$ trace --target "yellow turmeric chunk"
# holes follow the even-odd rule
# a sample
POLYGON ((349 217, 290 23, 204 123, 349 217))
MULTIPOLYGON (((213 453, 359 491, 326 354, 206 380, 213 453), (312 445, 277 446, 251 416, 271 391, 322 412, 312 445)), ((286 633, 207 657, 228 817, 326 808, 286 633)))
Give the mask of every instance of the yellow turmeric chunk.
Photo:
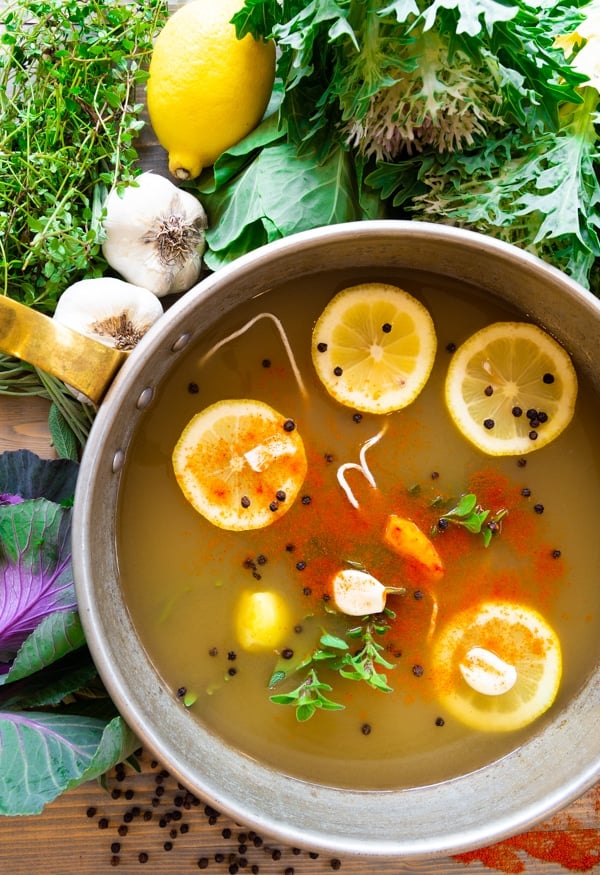
POLYGON ((384 540, 386 544, 406 561, 418 567, 424 573, 433 580, 441 579, 445 571, 441 557, 429 537, 410 519, 391 514, 388 518, 384 535, 384 540))

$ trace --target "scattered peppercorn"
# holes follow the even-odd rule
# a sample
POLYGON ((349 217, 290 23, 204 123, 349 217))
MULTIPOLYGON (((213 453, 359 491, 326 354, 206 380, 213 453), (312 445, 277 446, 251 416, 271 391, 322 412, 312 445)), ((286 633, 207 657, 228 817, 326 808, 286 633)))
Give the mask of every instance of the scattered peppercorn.
POLYGON ((336 858, 334 858, 330 861, 330 865, 332 869, 336 871, 340 869, 342 864, 340 860, 336 858))
POLYGON ((323 352, 327 351, 328 346, 327 343, 323 342, 319 342, 317 345, 317 349, 319 352, 323 352))
POLYGON ((362 421, 363 417, 361 413, 355 413, 352 418, 355 423, 359 423, 362 421))
POLYGON ((533 429, 528 434, 529 439, 533 441, 537 440, 538 436, 538 432, 537 431, 533 429))
POLYGON ((523 488, 521 491, 521 495, 524 497, 530 497, 531 495, 531 490, 528 488, 523 488))
POLYGON ((149 856, 146 852, 140 852, 138 856, 138 859, 140 863, 144 864, 148 862, 149 856))
POLYGON ((262 360, 262 364, 263 368, 269 368, 271 365, 271 361, 268 359, 266 358, 262 360))
POLYGON ((392 326, 391 324, 386 322, 382 326, 382 331, 385 333, 390 333, 392 330, 392 326))
POLYGON ((300 571, 301 571, 305 570, 306 566, 306 562, 302 560, 301 560, 296 563, 296 569, 300 571))
POLYGON ((109 825, 109 820, 105 817, 103 817, 99 819, 98 824, 98 828, 101 829, 107 829, 109 825))
POLYGON ((521 417, 523 412, 522 408, 518 406, 514 406, 511 411, 513 416, 517 418, 521 417))
POLYGON ((492 396, 494 391, 493 387, 489 384, 484 390, 484 394, 488 397, 492 396))
POLYGON ((451 353, 456 351, 456 344, 453 342, 449 342, 446 346, 446 351, 451 353))
POLYGON ((412 668, 412 672, 415 677, 419 677, 423 676, 424 672, 424 670, 423 666, 419 664, 415 664, 412 668))
POLYGON ((198 394, 199 390, 199 386, 198 384, 194 382, 190 382, 187 387, 190 394, 198 394))
POLYGON ((542 378, 542 381, 546 384, 550 384, 554 383, 555 379, 554 375, 550 373, 545 373, 542 378))
POLYGON ((552 552, 552 557, 556 559, 560 558, 562 554, 560 549, 554 549, 552 552))
POLYGON ((448 520, 444 518, 440 518, 437 523, 437 527, 440 531, 444 531, 448 528, 449 524, 448 520))
POLYGON ((527 463, 527 459, 525 458, 519 458, 517 461, 517 466, 521 468, 522 468, 526 467, 527 463))
POLYGON ((228 675, 232 677, 236 675, 237 673, 237 669, 234 667, 230 667, 227 672, 228 675))
POLYGON ((279 502, 283 502, 286 498, 286 494, 284 490, 278 490, 276 493, 276 498, 279 502))
POLYGON ((241 497, 241 505, 243 508, 247 508, 250 506, 251 502, 249 497, 245 495, 241 497))
POLYGON ((364 723, 361 727, 361 731, 364 736, 368 735, 371 733, 372 729, 371 725, 368 723, 364 723))
POLYGON ((535 513, 539 514, 543 514, 544 512, 544 505, 540 504, 535 504, 533 510, 534 508, 535 513))
POLYGON ((445 725, 445 721, 443 717, 442 718, 441 716, 436 718, 435 723, 436 726, 441 727, 445 725))
POLYGON ((281 652, 281 654, 282 658, 287 660, 292 658, 294 654, 294 651, 290 648, 284 648, 281 652))
POLYGON ((272 501, 269 505, 269 509, 273 512, 277 511, 279 507, 279 505, 277 501, 272 501))
POLYGON ((492 418, 488 418, 483 421, 483 423, 484 427, 488 430, 492 430, 495 426, 495 422, 492 418))
POLYGON ((293 420, 289 419, 283 423, 283 429, 287 432, 291 432, 296 428, 295 423, 293 420))
POLYGON ((436 480, 439 479, 440 475, 438 471, 433 471, 430 476, 432 480, 436 480))
POLYGON ((310 495, 306 495, 302 496, 301 502, 303 505, 307 505, 311 504, 312 499, 310 495))
POLYGON ((237 657, 237 655, 235 651, 229 651, 227 655, 227 659, 230 661, 235 661, 237 657))
POLYGON ((343 372, 343 370, 340 366, 336 366, 333 371, 334 375, 340 377, 338 376, 342 376, 343 372))

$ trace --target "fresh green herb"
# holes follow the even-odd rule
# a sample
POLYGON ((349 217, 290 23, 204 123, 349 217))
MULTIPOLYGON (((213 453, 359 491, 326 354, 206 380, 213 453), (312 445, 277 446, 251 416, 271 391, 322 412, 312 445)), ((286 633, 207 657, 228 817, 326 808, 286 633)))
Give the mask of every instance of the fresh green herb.
POLYGON ((158 27, 166 17, 166 3, 155 0, 117 3, 101 0, 83 4, 75 0, 8 0, 3 9, 3 27, 0 36, 0 109, 3 121, 0 136, 0 237, 4 270, 0 292, 42 311, 52 313, 59 295, 72 281, 103 273, 106 264, 100 255, 102 205, 108 188, 133 178, 138 157, 134 143, 142 125, 143 104, 136 99, 136 90, 147 78, 146 66, 158 27))
POLYGON ((101 775, 118 762, 131 756, 139 743, 118 714, 99 678, 87 648, 78 614, 72 576, 70 544, 71 505, 79 466, 67 460, 44 461, 26 450, 0 454, 0 579, 3 583, 3 599, 0 620, 0 815, 35 814, 64 790, 101 775))
POLYGON ((491 515, 490 509, 483 509, 477 502, 477 497, 470 493, 461 495, 456 505, 442 515, 430 531, 432 535, 439 534, 449 523, 460 526, 475 534, 483 535, 484 546, 488 547, 494 535, 500 532, 502 520, 508 515, 508 510, 502 509, 491 515))
MULTIPOLYGON (((315 665, 322 664, 331 672, 336 672, 345 679, 363 682, 374 689, 384 692, 393 692, 388 684, 386 675, 378 668, 392 669, 396 667, 382 656, 384 647, 375 637, 384 635, 389 628, 388 622, 379 615, 366 617, 363 623, 346 631, 345 639, 327 632, 320 636, 318 646, 310 653, 303 656, 291 666, 279 660, 268 685, 271 689, 305 667, 309 669, 303 681, 292 691, 271 696, 270 700, 276 704, 295 706, 297 721, 305 721, 311 718, 317 710, 342 710, 344 706, 329 699, 325 694, 332 691, 332 686, 320 680, 315 665)), ((383 614, 393 618, 394 613, 387 608, 383 614)))

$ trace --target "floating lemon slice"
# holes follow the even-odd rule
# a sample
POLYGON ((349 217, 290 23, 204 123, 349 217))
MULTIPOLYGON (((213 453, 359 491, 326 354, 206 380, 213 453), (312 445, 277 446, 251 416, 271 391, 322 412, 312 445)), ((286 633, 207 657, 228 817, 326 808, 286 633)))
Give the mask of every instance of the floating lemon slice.
POLYGON ((527 453, 545 446, 564 430, 573 417, 577 392, 577 377, 569 355, 554 339, 537 326, 528 323, 502 322, 485 327, 470 337, 454 354, 448 370, 445 388, 446 403, 450 414, 462 434, 480 449, 490 455, 513 455, 527 453))
POLYGON ((562 671, 561 647, 556 634, 541 615, 531 608, 506 602, 489 602, 460 613, 453 618, 435 641, 432 656, 433 682, 441 704, 455 717, 472 728, 484 731, 512 731, 526 726, 550 708, 556 698, 562 671))
POLYGON ((194 416, 184 429, 173 451, 173 465, 176 479, 186 498, 196 510, 216 526, 230 530, 246 530, 264 528, 279 519, 292 505, 303 483, 307 469, 305 449, 294 423, 263 402, 252 400, 224 400, 210 406, 194 416))
POLYGON ((407 292, 395 286, 379 283, 369 283, 348 288, 338 293, 327 305, 317 321, 312 336, 312 358, 317 374, 330 395, 344 405, 369 413, 384 414, 403 408, 415 400, 429 378, 435 357, 437 342, 433 322, 427 308, 407 292))

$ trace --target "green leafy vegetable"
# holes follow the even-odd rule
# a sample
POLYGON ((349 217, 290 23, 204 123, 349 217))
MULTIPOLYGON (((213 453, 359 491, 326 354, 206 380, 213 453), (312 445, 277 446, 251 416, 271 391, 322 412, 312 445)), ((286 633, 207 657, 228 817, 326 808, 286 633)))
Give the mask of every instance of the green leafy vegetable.
MULTIPOLYGON (((277 189, 293 186, 300 160, 312 161, 313 176, 326 178, 329 159, 340 162, 339 151, 349 154, 348 172, 336 176, 344 198, 354 205, 356 219, 385 215, 449 223, 485 232, 530 250, 596 291, 600 258, 599 223, 598 75, 592 59, 600 50, 600 35, 584 24, 598 6, 570 0, 556 4, 518 0, 390 0, 248 0, 234 19, 239 33, 274 38, 279 46, 278 75, 283 97, 269 126, 277 140, 277 189)), ((273 150, 273 144, 253 145, 240 174, 218 180, 208 200, 215 198, 215 217, 229 227, 216 233, 215 254, 208 253, 209 264, 220 265, 243 251, 297 229, 339 221, 329 202, 312 197, 310 213, 299 203, 295 226, 280 224, 279 217, 253 204, 261 196, 245 185, 259 178, 263 188, 270 185, 259 173, 264 151, 273 150), (219 211, 221 204, 232 202, 239 193, 242 209, 230 214, 219 211), (259 234, 256 214, 245 206, 251 202, 263 218, 259 234)))
POLYGON ((70 536, 71 507, 78 466, 65 460, 46 461, 27 451, 0 454, 0 814, 35 814, 67 788, 104 773, 114 764, 130 756, 139 742, 119 717, 100 681, 87 648, 77 609, 71 569, 70 536))

